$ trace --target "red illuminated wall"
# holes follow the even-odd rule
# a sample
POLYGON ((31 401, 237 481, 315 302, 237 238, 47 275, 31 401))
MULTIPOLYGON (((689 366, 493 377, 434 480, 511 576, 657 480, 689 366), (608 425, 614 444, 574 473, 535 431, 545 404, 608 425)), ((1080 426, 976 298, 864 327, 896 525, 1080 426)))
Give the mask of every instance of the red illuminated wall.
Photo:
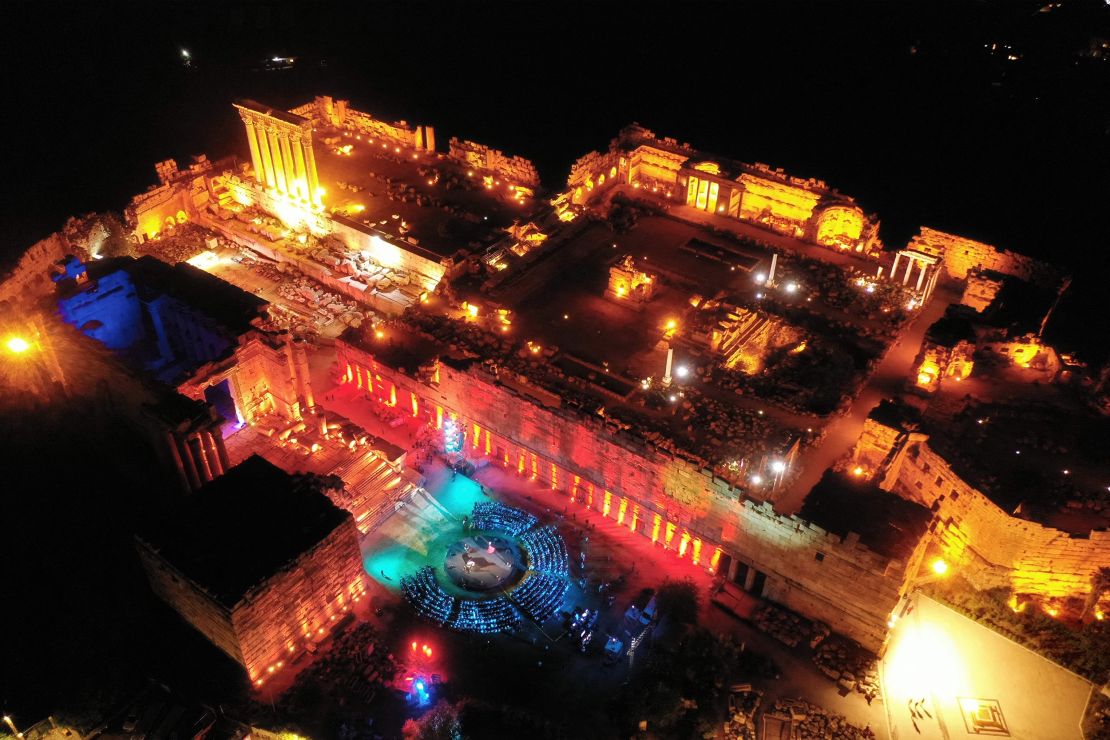
POLYGON ((358 385, 383 404, 410 411, 428 424, 439 426, 445 416, 456 416, 466 431, 467 454, 472 457, 488 456, 492 461, 562 492, 578 504, 591 507, 680 556, 714 571, 725 554, 731 559, 733 573, 741 562, 767 575, 765 596, 822 621, 875 650, 882 643, 887 619, 905 588, 906 573, 915 562, 890 561, 868 550, 853 537, 842 539, 797 518, 780 515, 769 505, 740 500, 740 493, 707 470, 668 455, 607 426, 603 418, 592 419, 550 406, 558 399, 514 381, 514 391, 474 367, 462 372, 440 363, 437 383, 426 383, 381 365, 368 352, 340 340, 336 351, 347 382, 358 385))

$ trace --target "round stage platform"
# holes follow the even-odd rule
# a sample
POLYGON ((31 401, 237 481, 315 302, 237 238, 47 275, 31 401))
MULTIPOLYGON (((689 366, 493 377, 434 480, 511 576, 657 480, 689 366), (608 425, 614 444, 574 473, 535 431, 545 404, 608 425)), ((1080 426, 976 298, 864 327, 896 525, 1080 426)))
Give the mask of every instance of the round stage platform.
POLYGON ((503 537, 479 535, 462 539, 448 547, 444 565, 446 573, 457 586, 469 591, 486 592, 506 587, 516 582, 524 572, 520 550, 516 543, 503 537))

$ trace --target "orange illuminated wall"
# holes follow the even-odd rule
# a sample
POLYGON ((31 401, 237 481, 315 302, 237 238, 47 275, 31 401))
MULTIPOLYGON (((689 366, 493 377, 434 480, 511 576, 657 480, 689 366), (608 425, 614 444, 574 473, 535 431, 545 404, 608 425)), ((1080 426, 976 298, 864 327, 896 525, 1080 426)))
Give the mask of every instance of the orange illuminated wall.
POLYGON ((679 170, 686 157, 682 155, 677 155, 667 151, 644 145, 636 149, 632 154, 632 159, 636 166, 632 181, 651 180, 672 184, 676 182, 679 170))
POLYGON ((740 207, 740 218, 758 222, 764 214, 769 212, 771 216, 795 223, 800 227, 809 220, 819 199, 818 195, 809 192, 802 188, 768 180, 745 173, 739 177, 744 189, 740 207))
POLYGON ((831 206, 820 213, 817 226, 816 240, 819 244, 844 248, 852 248, 857 244, 863 234, 864 224, 864 216, 858 208, 847 206, 831 206))

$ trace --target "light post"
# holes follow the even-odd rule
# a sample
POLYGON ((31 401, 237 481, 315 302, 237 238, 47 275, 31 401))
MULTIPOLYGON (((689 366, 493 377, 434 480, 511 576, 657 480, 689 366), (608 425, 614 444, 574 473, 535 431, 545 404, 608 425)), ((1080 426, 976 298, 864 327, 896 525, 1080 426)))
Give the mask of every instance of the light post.
POLYGON ((22 732, 18 731, 11 717, 7 715, 4 715, 3 718, 4 723, 9 727, 13 735, 18 738, 23 738, 24 734, 22 732))
POLYGON ((776 491, 782 480, 787 467, 786 463, 781 460, 776 460, 771 463, 771 469, 775 476, 774 482, 772 488, 772 494, 776 491))

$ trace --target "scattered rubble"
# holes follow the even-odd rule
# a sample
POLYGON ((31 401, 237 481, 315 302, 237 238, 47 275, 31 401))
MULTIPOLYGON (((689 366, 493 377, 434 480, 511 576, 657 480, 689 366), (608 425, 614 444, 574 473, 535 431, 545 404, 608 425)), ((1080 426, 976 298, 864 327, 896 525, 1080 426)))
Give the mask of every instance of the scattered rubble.
POLYGON ((820 646, 813 655, 813 659, 819 670, 838 684, 841 689, 847 691, 856 691, 871 700, 879 695, 878 658, 855 643, 839 635, 833 635, 820 646))
POLYGON ((792 737, 798 740, 871 740, 877 736, 869 727, 861 728, 850 723, 845 717, 799 699, 800 700, 777 700, 767 713, 790 722, 792 726, 792 737))

